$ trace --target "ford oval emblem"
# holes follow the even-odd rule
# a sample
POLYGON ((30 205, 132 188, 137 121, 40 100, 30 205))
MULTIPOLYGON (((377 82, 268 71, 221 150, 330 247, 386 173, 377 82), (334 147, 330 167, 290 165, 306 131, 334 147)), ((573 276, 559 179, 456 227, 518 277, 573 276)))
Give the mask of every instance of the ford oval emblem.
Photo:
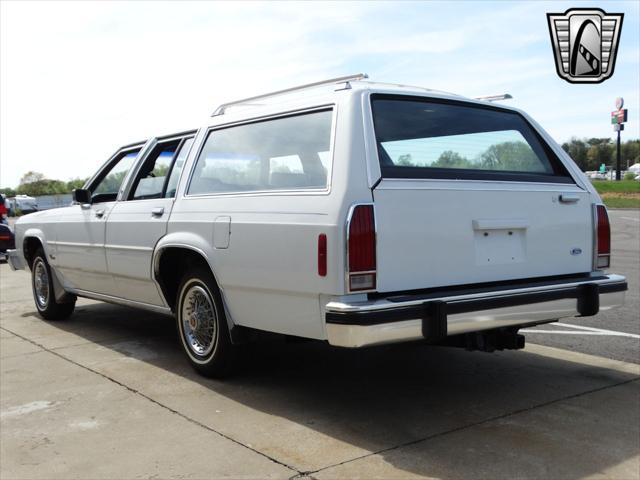
POLYGON ((582 249, 580 248, 573 248, 571 251, 571 255, 580 255, 582 253, 582 249))

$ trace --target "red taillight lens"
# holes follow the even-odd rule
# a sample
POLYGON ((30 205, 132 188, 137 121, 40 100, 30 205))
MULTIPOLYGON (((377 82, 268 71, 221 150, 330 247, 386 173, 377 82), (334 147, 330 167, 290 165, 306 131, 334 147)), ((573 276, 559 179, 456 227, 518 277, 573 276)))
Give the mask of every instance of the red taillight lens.
POLYGON ((349 287, 351 291, 375 289, 376 283, 376 238, 374 212, 372 205, 358 205, 353 210, 349 224, 348 239, 348 259, 349 287))
POLYGON ((323 277, 327 275, 327 239, 326 234, 320 234, 318 237, 318 272, 319 276, 323 276, 323 277))
POLYGON ((610 225, 606 208, 604 205, 596 205, 597 229, 597 245, 596 268, 604 268, 609 267, 610 263, 611 242, 610 239, 610 225))

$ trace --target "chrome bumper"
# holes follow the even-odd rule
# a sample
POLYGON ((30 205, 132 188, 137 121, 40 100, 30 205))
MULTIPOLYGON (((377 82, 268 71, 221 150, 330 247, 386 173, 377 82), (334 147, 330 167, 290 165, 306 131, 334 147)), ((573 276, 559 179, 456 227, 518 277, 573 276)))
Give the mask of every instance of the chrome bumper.
POLYGON ((8 262, 12 270, 22 270, 26 269, 26 263, 24 257, 16 250, 7 250, 7 256, 8 262))
POLYGON ((331 301, 325 307, 327 339, 332 346, 355 347, 425 339, 435 342, 447 336, 490 329, 549 322, 565 317, 594 315, 601 310, 607 310, 623 305, 627 283, 625 277, 613 274, 605 276, 591 277, 550 282, 536 282, 497 289, 480 288, 464 293, 453 291, 412 295, 401 295, 358 302, 331 301))

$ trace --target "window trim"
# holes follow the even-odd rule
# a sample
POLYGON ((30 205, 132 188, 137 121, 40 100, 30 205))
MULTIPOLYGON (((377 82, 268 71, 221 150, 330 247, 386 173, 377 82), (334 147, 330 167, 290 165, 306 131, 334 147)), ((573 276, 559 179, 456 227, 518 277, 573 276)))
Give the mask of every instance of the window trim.
POLYGON ((577 184, 565 165, 530 122, 523 115, 516 111, 498 106, 481 104, 468 101, 410 95, 383 93, 372 93, 369 98, 369 106, 371 114, 375 156, 380 172, 380 179, 435 180, 461 180, 507 182, 519 182, 561 184, 577 184), (381 165, 379 148, 382 148, 375 130, 375 100, 388 100, 443 104, 501 112, 518 116, 534 135, 544 152, 555 173, 551 174, 493 170, 420 167, 390 167, 381 165))
POLYGON ((325 104, 266 115, 221 124, 208 127, 204 133, 189 169, 189 175, 181 198, 192 199, 212 197, 247 196, 267 196, 287 194, 306 195, 327 195, 331 192, 337 122, 337 103, 332 103, 325 104), (329 167, 327 173, 327 185, 323 188, 294 188, 261 190, 216 192, 192 194, 189 191, 198 161, 209 137, 212 132, 245 125, 259 123, 284 118, 289 118, 324 111, 332 111, 330 134, 329 155, 329 167))

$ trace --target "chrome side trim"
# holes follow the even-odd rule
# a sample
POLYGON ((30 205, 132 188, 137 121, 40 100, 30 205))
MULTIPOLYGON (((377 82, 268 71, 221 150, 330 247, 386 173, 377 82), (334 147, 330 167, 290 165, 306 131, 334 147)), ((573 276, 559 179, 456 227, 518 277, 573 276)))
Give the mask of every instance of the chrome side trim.
POLYGON ((142 251, 149 252, 153 251, 153 247, 135 246, 108 244, 103 245, 106 249, 125 250, 142 251))
POLYGON ((56 241, 48 240, 47 243, 48 245, 61 246, 79 247, 88 248, 104 248, 105 246, 104 244, 96 243, 71 242, 61 241, 56 241))
POLYGON ((170 315, 172 314, 171 310, 167 307, 159 306, 141 302, 125 299, 119 297, 86 291, 85 290, 68 288, 66 292, 74 294, 79 297, 82 297, 130 307, 138 308, 159 313, 170 315))

